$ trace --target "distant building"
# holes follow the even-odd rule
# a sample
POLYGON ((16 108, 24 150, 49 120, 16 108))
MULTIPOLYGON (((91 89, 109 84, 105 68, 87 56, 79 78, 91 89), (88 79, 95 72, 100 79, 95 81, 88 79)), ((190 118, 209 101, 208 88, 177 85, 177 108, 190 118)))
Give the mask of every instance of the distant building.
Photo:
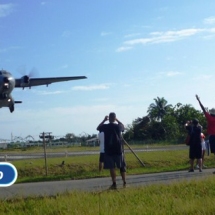
POLYGON ((94 137, 96 138, 92 138, 88 140, 86 140, 86 145, 89 146, 95 146, 93 147, 98 146, 99 146, 99 141, 98 137, 94 137))
POLYGON ((0 148, 2 149, 6 149, 7 147, 7 143, 3 142, 5 143, 0 143, 0 148))

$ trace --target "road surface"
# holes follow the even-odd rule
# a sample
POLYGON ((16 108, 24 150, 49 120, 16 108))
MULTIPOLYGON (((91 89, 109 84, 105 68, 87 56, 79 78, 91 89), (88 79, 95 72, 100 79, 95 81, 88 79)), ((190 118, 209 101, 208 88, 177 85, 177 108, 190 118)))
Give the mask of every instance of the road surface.
MULTIPOLYGON (((41 196, 51 196, 67 192, 78 191, 93 191, 97 192, 107 190, 111 184, 111 180, 110 177, 100 178, 78 180, 74 180, 45 182, 27 183, 19 184, 15 184, 9 187, 0 187, 0 199, 4 200, 8 199, 17 198, 23 198, 41 196)), ((182 180, 201 179, 208 176, 212 176, 214 169, 204 169, 202 173, 197 170, 194 172, 189 173, 188 171, 183 171, 167 172, 150 174, 132 175, 127 175, 127 186, 130 187, 142 186, 151 184, 160 183, 170 183, 180 181, 182 180)), ((117 177, 117 187, 122 189, 122 181, 120 177, 117 177)))

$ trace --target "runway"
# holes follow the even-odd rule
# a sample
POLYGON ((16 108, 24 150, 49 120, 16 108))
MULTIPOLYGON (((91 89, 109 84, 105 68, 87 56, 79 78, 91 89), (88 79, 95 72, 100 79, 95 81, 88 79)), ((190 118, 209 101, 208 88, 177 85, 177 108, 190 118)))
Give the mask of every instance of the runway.
MULTIPOLYGON (((98 178, 78 180, 57 181, 47 182, 24 183, 20 184, 15 184, 9 187, 4 187, 0 188, 0 199, 5 200, 7 199, 18 198, 36 197, 43 196, 52 196, 63 193, 68 192, 76 191, 97 192, 107 190, 111 184, 111 180, 109 176, 104 178, 98 178)), ((168 172, 149 174, 131 175, 127 175, 127 188, 131 187, 144 186, 152 184, 161 183, 170 183, 185 180, 195 180, 202 179, 205 177, 215 175, 211 173, 213 173, 214 169, 204 169, 201 173, 197 170, 194 172, 182 171, 168 172)), ((118 175, 117 180, 117 187, 122 189, 122 180, 118 175)))

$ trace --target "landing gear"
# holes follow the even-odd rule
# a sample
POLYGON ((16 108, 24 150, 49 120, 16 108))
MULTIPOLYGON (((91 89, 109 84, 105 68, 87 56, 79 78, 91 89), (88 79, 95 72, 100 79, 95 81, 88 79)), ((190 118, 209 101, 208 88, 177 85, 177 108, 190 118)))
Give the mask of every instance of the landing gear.
POLYGON ((4 99, 8 98, 8 94, 6 93, 2 93, 1 98, 4 99))
POLYGON ((10 112, 12 113, 14 110, 14 105, 11 105, 9 108, 10 112))

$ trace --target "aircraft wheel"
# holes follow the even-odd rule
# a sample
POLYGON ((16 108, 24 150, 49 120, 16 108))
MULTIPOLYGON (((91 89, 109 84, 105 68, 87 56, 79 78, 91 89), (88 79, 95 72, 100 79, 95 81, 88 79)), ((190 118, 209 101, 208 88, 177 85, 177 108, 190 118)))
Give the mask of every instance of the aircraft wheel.
POLYGON ((12 105, 9 107, 11 114, 14 110, 14 105, 12 105))

